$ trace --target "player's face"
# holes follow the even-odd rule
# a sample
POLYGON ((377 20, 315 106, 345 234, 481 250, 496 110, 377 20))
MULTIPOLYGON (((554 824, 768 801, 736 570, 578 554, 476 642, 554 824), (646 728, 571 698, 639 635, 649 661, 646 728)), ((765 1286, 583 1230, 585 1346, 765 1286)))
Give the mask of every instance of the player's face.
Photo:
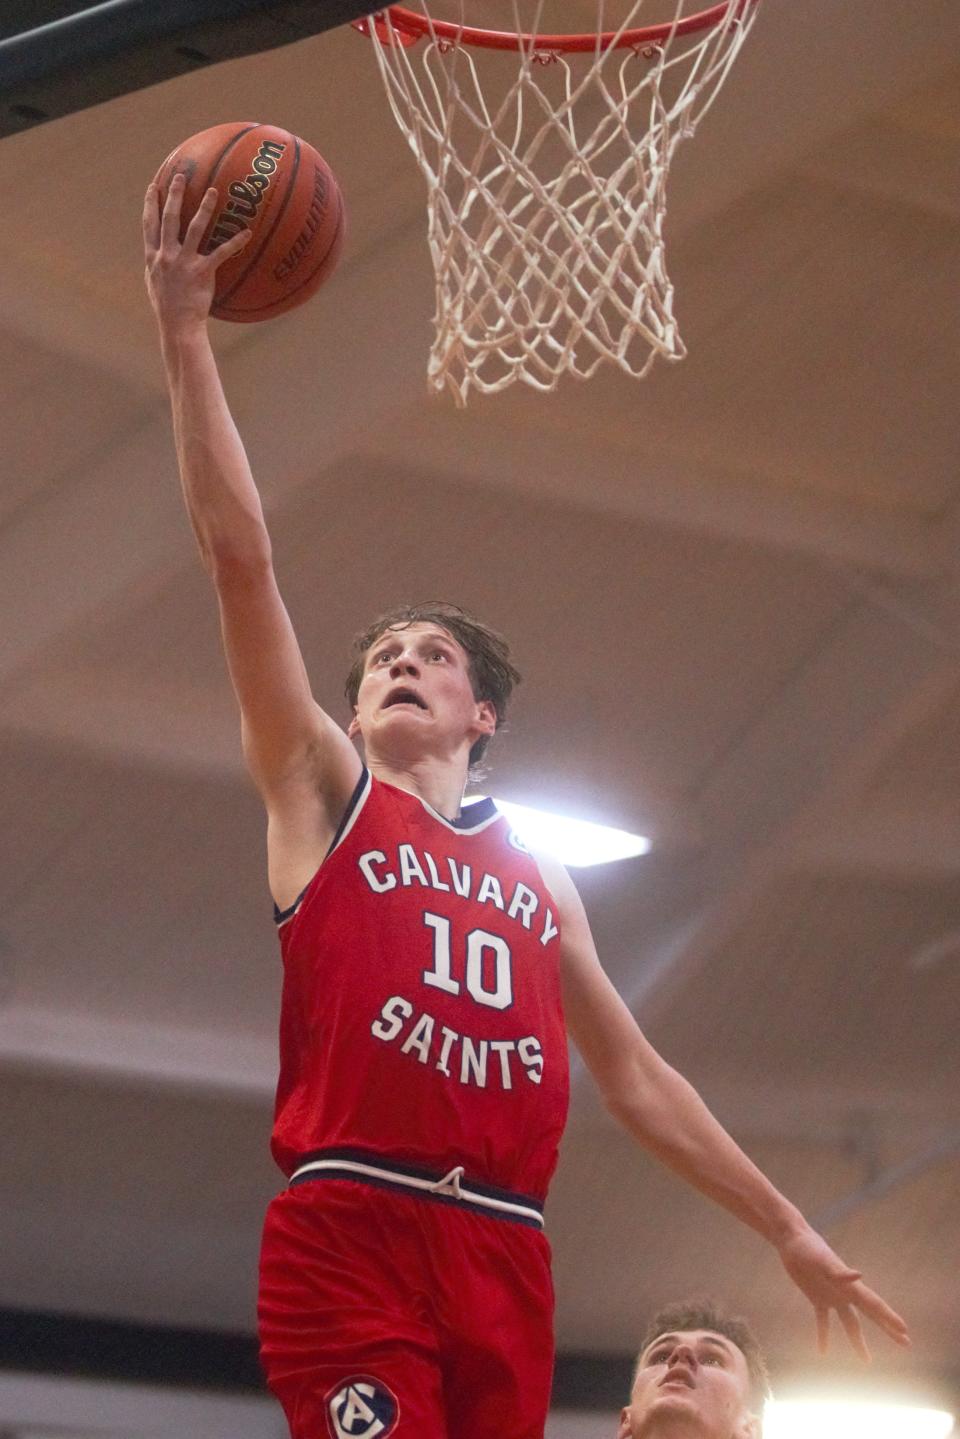
POLYGON ((407 763, 431 754, 447 756, 469 748, 481 734, 492 734, 497 723, 493 703, 475 700, 469 672, 469 656, 448 631, 430 622, 419 622, 385 632, 367 653, 350 735, 361 734, 369 753, 407 763))
POLYGON ((628 1408, 623 1409, 616 1439, 758 1439, 760 1432, 759 1418, 750 1412, 750 1380, 746 1360, 740 1348, 724 1337, 709 1331, 695 1330, 665 1334, 654 1341, 642 1353, 628 1408))

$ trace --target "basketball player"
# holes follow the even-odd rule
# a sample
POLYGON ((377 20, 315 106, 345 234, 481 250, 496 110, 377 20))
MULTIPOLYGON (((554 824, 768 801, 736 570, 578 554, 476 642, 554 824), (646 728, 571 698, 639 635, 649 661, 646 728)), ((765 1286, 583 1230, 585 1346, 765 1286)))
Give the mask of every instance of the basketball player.
POLYGON ((296 1438, 396 1435, 408 1439, 540 1439, 548 1406, 552 1371, 552 1291, 542 1211, 568 1104, 565 1021, 608 1106, 640 1144, 775 1245, 789 1274, 815 1307, 822 1342, 833 1309, 856 1349, 866 1352, 858 1311, 906 1343, 904 1322, 848 1268, 731 1140, 687 1083, 648 1044, 599 964, 582 904, 559 863, 532 857, 488 800, 460 811, 468 773, 501 722, 516 675, 502 638, 450 605, 401 610, 380 618, 361 639, 349 683, 352 718, 346 733, 313 698, 298 644, 277 587, 260 499, 222 390, 206 327, 216 268, 243 246, 239 235, 206 257, 197 248, 217 197, 209 194, 179 243, 182 179, 174 178, 161 216, 156 188, 148 190, 144 211, 147 286, 159 325, 185 502, 219 605, 227 664, 240 707, 243 753, 266 807, 268 868, 284 959, 280 1073, 272 1151, 291 1184, 270 1205, 263 1242, 259 1315, 264 1366, 296 1438))
POLYGON ((616 1439, 761 1439, 763 1405, 770 1392, 765 1359, 756 1338, 744 1320, 727 1316, 709 1301, 675 1305, 660 1311, 648 1324, 634 1372, 629 1403, 622 1411, 616 1439))

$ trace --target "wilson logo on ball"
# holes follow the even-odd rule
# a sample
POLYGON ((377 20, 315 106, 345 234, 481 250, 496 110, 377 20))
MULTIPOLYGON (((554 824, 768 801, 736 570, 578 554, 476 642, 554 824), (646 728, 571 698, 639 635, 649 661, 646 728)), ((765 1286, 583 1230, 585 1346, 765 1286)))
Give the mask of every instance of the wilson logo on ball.
POLYGON ((211 247, 228 239, 249 220, 254 219, 270 184, 270 177, 277 171, 277 163, 287 147, 282 143, 266 140, 260 146, 251 166, 251 172, 242 180, 235 180, 228 186, 228 193, 232 198, 217 217, 210 235, 211 247))

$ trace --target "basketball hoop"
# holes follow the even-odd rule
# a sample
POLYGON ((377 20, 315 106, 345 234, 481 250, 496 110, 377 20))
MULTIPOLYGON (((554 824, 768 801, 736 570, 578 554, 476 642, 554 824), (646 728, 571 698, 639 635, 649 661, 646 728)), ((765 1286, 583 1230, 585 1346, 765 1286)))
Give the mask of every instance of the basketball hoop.
POLYGON ((671 0, 674 16, 661 24, 636 25, 648 0, 620 0, 616 29, 603 28, 615 0, 597 0, 596 30, 579 34, 543 33, 544 0, 504 0, 512 28, 480 29, 466 23, 469 8, 491 10, 489 0, 448 0, 460 13, 456 22, 433 17, 424 0, 419 11, 394 5, 356 24, 376 41, 372 46, 394 115, 424 173, 428 189, 428 238, 436 279, 435 337, 427 369, 432 390, 450 389, 461 406, 472 389, 492 394, 519 380, 551 392, 565 373, 588 379, 606 361, 641 379, 658 356, 676 362, 686 353, 673 316, 673 289, 665 267, 663 232, 667 176, 676 145, 693 132, 722 85, 756 16, 757 0, 731 0, 689 14, 686 0, 671 0))

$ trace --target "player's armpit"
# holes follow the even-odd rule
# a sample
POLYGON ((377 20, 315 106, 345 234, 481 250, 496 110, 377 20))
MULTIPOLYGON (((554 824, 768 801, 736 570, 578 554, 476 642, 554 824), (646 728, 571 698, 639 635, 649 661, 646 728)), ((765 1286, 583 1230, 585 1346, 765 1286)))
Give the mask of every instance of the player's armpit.
POLYGON ((537 861, 557 908, 561 938, 560 962, 565 1023, 570 1036, 608 1104, 615 1105, 628 1088, 632 1093, 636 1084, 635 1054, 638 1042, 647 1048, 635 1021, 601 965, 582 901, 568 872, 556 859, 537 853, 537 861))
POLYGON ((571 945, 562 955, 562 968, 564 1008, 568 1032, 598 1088, 606 1106, 618 1119, 626 1108, 634 1106, 656 1087, 658 1068, 664 1063, 643 1036, 632 1014, 600 964, 590 940, 590 949, 571 945))

